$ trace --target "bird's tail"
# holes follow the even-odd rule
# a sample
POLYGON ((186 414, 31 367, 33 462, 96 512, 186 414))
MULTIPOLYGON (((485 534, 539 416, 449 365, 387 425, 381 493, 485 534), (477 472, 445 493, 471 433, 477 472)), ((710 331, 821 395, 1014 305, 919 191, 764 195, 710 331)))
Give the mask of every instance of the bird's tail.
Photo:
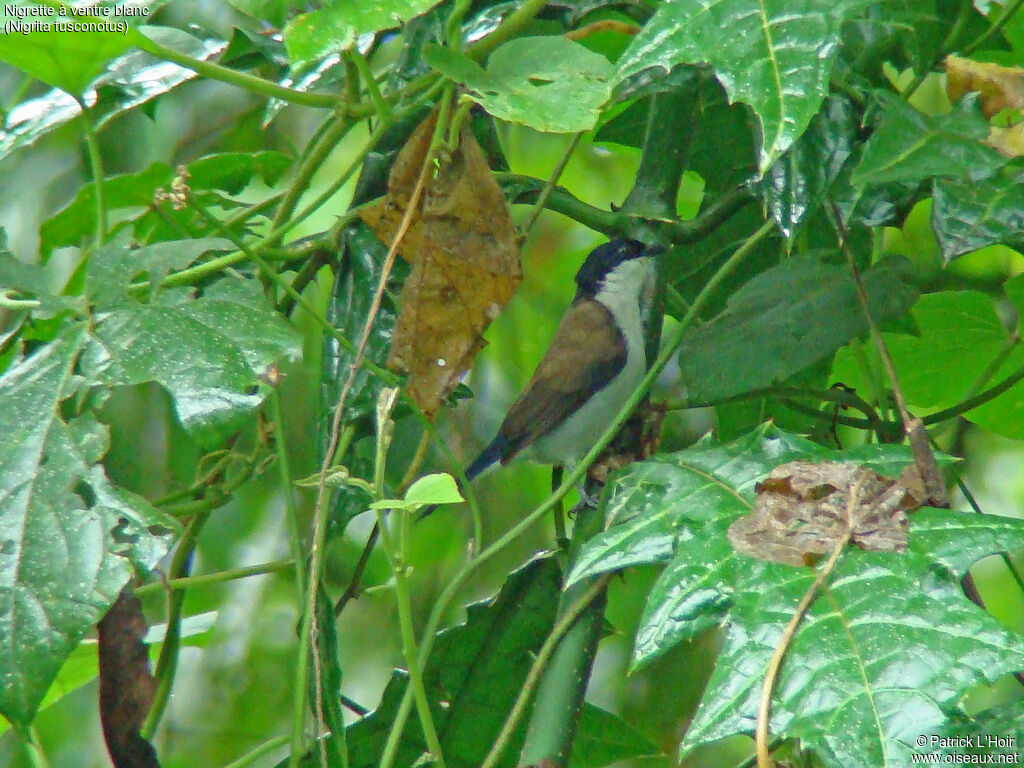
MULTIPOLYGON (((470 482, 492 464, 505 458, 508 451, 508 442, 503 436, 499 435, 468 465, 464 472, 466 480, 470 482)), ((432 513, 439 505, 430 505, 422 509, 418 519, 422 519, 432 513)))

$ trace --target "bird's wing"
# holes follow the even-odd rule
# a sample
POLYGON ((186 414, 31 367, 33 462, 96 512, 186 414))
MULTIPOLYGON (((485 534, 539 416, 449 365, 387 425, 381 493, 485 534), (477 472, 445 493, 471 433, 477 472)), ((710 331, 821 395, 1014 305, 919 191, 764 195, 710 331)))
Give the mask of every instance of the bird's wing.
POLYGON ((562 318, 547 352, 524 390, 512 405, 499 430, 498 439, 506 444, 504 455, 497 457, 504 463, 528 445, 551 432, 621 371, 627 360, 626 342, 609 310, 602 304, 591 298, 575 302, 562 318))

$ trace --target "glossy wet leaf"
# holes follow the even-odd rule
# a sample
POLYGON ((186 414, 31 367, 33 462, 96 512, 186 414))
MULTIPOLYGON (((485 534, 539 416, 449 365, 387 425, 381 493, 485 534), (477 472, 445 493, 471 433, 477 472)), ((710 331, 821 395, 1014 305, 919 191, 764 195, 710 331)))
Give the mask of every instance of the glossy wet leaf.
POLYGON ((1020 248, 1024 243, 1024 178, 1020 172, 1010 175, 999 175, 974 183, 951 179, 936 179, 933 186, 932 227, 946 262, 960 256, 990 245, 999 244, 1020 248))
MULTIPOLYGON (((929 509, 912 513, 906 553, 866 552, 853 547, 844 552, 825 592, 814 602, 788 651, 772 702, 771 737, 798 738, 828 766, 908 766, 919 735, 939 732, 946 719, 945 711, 972 685, 1016 669, 1024 660, 1024 638, 1007 630, 965 598, 958 583, 965 569, 983 555, 1024 544, 1024 520, 929 509)), ((753 507, 753 485, 774 467, 794 459, 851 461, 892 477, 913 461, 903 446, 880 446, 844 452, 827 449, 768 425, 730 444, 705 441, 696 447, 636 464, 618 477, 608 501, 609 529, 589 543, 569 581, 639 561, 670 561, 651 592, 637 634, 633 663, 638 666, 702 631, 724 623, 725 643, 701 704, 681 747, 684 756, 697 746, 739 733, 752 733, 764 672, 784 627, 816 575, 815 568, 760 561, 735 552, 726 539, 726 528, 753 507)))
POLYGON ((1006 163, 1006 158, 985 143, 989 133, 988 123, 980 112, 975 95, 965 96, 949 114, 931 116, 923 114, 899 97, 888 94, 877 94, 883 109, 879 125, 865 146, 863 157, 852 178, 855 185, 907 182, 917 183, 932 177, 948 177, 974 182, 991 176, 1006 163))
MULTIPOLYGON (((849 270, 810 259, 792 259, 753 278, 732 295, 725 310, 715 318, 687 333, 679 354, 679 363, 690 403, 708 403, 780 382, 821 360, 868 329, 849 270)), ((884 262, 864 272, 864 282, 873 316, 878 320, 906 313, 916 297, 916 290, 901 278, 897 262, 884 262)))
POLYGON ((828 80, 839 43, 839 33, 849 3, 836 3, 826 0, 676 0, 663 4, 619 59, 615 81, 618 85, 655 66, 668 73, 678 63, 709 64, 728 93, 730 101, 750 104, 760 120, 762 139, 758 166, 763 173, 803 133, 827 92, 828 80))
POLYGON ((819 206, 853 151, 858 125, 858 116, 853 104, 841 96, 831 96, 824 103, 821 111, 812 120, 807 130, 766 172, 762 178, 755 183, 754 188, 763 198, 781 232, 788 238, 793 237, 808 216, 819 206))
POLYGON ((28 725, 63 662, 87 630, 105 613, 136 568, 150 570, 170 547, 179 524, 154 510, 145 500, 110 484, 99 462, 110 444, 105 427, 88 414, 66 422, 60 415, 61 401, 74 394, 84 383, 76 370, 76 360, 87 338, 84 326, 68 326, 56 339, 30 356, 16 359, 0 378, 0 429, 7 436, 0 448, 0 681, 0 712, 19 727, 28 725))
POLYGON ((447 77, 468 87, 471 97, 496 118, 526 125, 543 132, 570 133, 588 130, 596 124, 602 107, 608 99, 613 68, 605 57, 563 37, 527 37, 514 39, 499 47, 489 58, 486 70, 464 55, 438 46, 429 46, 425 51, 425 59, 447 77))
POLYGON ((240 426, 241 420, 261 404, 266 393, 259 382, 277 362, 297 359, 301 352, 301 342, 295 331, 269 308, 258 287, 251 282, 229 278, 212 286, 200 298, 181 302, 126 305, 98 314, 82 361, 87 371, 96 380, 111 386, 158 382, 170 393, 180 423, 206 445, 215 445, 240 426))
MULTIPOLYGON (((193 70, 154 57, 141 51, 130 51, 110 62, 102 73, 91 82, 82 99, 90 108, 90 115, 96 129, 100 129, 111 120, 138 106, 145 104, 196 76, 193 70)), ((0 160, 31 143, 81 114, 81 107, 75 98, 59 88, 38 97, 17 104, 10 110, 6 122, 0 129, 0 160)), ((189 43, 179 46, 183 53, 199 59, 206 59, 223 48, 223 42, 215 40, 202 40, 180 33, 189 43)))
POLYGON ((284 37, 290 59, 294 62, 307 61, 346 50, 355 44, 356 38, 361 35, 396 27, 414 17, 424 13, 437 4, 438 0, 362 0, 357 3, 344 0, 331 0, 321 8, 300 15, 291 20, 285 28, 284 37))

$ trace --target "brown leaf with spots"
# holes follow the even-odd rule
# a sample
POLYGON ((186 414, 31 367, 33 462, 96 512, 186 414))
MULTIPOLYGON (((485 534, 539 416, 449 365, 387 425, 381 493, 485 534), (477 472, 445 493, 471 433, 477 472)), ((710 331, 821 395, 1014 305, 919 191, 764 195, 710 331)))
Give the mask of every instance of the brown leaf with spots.
MULTIPOLYGON (((431 419, 485 344, 481 335, 508 303, 522 278, 517 242, 506 202, 468 125, 462 125, 459 146, 430 179, 398 251, 414 266, 403 287, 400 311, 387 364, 391 369, 408 374, 408 390, 415 401, 431 419)), ((390 243, 403 217, 427 155, 436 117, 432 115, 420 125, 402 150, 391 173, 386 199, 360 214, 384 242, 390 243)))
POLYGON ((757 498, 753 512, 738 519, 728 529, 729 540, 737 551, 757 558, 800 566, 831 552, 848 536, 853 543, 865 550, 901 552, 907 547, 907 512, 920 506, 924 498, 923 488, 915 468, 909 466, 895 481, 853 463, 796 461, 778 466, 756 486, 757 498))

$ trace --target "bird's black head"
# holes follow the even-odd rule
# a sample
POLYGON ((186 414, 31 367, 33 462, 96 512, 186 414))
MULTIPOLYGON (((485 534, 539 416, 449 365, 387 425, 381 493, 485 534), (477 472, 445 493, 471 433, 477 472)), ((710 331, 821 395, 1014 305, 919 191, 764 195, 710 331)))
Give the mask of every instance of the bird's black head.
POLYGON ((592 298, 598 294, 607 275, 625 261, 645 256, 653 256, 665 250, 659 246, 650 246, 635 240, 614 240, 596 247, 589 255, 577 273, 575 278, 577 285, 577 298, 592 298))

